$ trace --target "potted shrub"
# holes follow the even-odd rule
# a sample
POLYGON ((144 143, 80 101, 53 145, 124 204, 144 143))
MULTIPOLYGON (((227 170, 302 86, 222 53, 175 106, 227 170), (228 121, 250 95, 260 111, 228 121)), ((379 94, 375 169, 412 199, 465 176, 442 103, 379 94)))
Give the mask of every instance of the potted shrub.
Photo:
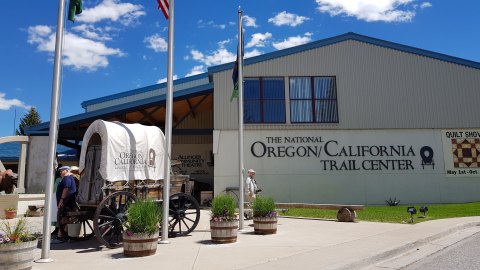
POLYGON ((253 216, 254 230, 255 234, 275 234, 277 231, 277 213, 275 210, 275 203, 272 197, 257 196, 254 200, 252 204, 253 216))
POLYGON ((211 210, 211 221, 210 219, 211 238, 212 242, 220 244, 227 243, 232 243, 237 241, 238 220, 238 216, 235 212, 236 205, 235 200, 232 196, 225 194, 220 194, 215 197, 212 201, 211 210))
POLYGON ((5 211, 5 218, 7 219, 11 219, 16 218, 17 214, 17 210, 14 208, 7 208, 3 211, 5 211))
POLYGON ((4 269, 31 269, 33 263, 35 252, 38 242, 37 236, 29 233, 26 224, 26 219, 22 217, 16 221, 16 222, 12 227, 8 221, 3 221, 0 225, 0 266, 7 268, 4 269))
POLYGON ((131 257, 139 257, 153 255, 156 253, 158 239, 159 237, 159 228, 161 220, 161 210, 157 202, 150 199, 148 200, 142 200, 129 204, 129 205, 126 211, 127 215, 126 229, 123 235, 123 239, 124 255, 131 257))

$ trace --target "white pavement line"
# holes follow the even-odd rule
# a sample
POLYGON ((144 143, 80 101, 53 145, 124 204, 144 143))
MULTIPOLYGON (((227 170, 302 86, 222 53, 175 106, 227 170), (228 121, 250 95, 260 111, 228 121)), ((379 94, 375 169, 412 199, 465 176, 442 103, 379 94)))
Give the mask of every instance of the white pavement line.
POLYGON ((422 259, 427 257, 448 247, 471 236, 475 234, 480 233, 480 226, 472 226, 474 227, 467 228, 445 236, 431 242, 428 242, 423 245, 413 249, 407 251, 394 257, 374 264, 374 265, 364 268, 364 270, 392 269, 401 269, 422 259))

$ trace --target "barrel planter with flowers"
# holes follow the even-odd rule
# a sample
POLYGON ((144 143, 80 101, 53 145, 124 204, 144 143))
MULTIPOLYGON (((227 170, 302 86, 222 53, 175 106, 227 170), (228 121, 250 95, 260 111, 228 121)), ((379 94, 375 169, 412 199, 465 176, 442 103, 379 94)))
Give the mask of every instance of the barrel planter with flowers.
POLYGON ((123 234, 123 242, 124 256, 131 257, 140 257, 153 255, 156 253, 159 235, 159 227, 161 219, 161 210, 156 201, 150 199, 144 200, 136 201, 128 205, 127 214, 126 230, 123 234))
POLYGON ((10 270, 19 269, 30 269, 32 268, 35 252, 38 244, 38 240, 35 236, 28 233, 26 229, 26 220, 21 217, 12 227, 6 220, 0 226, 2 233, 0 233, 0 270, 6 269, 10 270))
POLYGON ((272 197, 257 196, 254 200, 252 204, 253 215, 254 231, 255 234, 265 235, 268 234, 276 234, 277 230, 277 213, 275 210, 275 203, 272 197))
POLYGON ((232 196, 224 194, 220 194, 215 197, 212 202, 211 211, 210 229, 211 231, 211 242, 218 244, 233 243, 237 241, 238 221, 238 217, 235 211, 236 203, 235 205, 235 200, 232 196))

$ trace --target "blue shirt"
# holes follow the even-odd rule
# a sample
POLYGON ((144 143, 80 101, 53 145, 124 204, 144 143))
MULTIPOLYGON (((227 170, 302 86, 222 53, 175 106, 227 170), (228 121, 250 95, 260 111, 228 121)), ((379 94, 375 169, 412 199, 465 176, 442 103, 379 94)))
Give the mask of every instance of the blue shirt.
POLYGON ((57 202, 59 202, 61 198, 64 188, 68 188, 69 191, 67 197, 74 196, 74 195, 76 192, 76 186, 74 178, 72 175, 68 175, 64 177, 63 177, 61 181, 58 185, 56 192, 56 196, 57 202))

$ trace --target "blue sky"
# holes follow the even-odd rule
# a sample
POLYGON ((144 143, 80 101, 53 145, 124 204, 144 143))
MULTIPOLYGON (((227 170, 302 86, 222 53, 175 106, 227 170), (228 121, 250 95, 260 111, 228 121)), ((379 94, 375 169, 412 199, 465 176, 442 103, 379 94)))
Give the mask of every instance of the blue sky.
MULTIPOLYGON (((480 1, 476 0, 300 0, 243 0, 239 1, 213 0, 175 0, 175 29, 174 74, 177 79, 207 71, 207 67, 234 61, 237 41, 237 10, 240 5, 244 12, 245 57, 253 56, 350 32, 356 33, 437 52, 474 61, 480 62, 480 1)), ((166 78, 168 25, 155 0, 83 0, 83 13, 77 16, 75 22, 66 22, 61 94, 59 113, 61 118, 84 112, 79 103, 87 100, 155 84, 166 78)), ((56 0, 44 1, 40 4, 28 4, 23 1, 0 0, 0 9, 4 12, 0 18, 0 103, 0 136, 11 136, 20 119, 32 105, 36 107, 43 121, 49 121, 53 78, 53 58, 58 4, 56 0)))

